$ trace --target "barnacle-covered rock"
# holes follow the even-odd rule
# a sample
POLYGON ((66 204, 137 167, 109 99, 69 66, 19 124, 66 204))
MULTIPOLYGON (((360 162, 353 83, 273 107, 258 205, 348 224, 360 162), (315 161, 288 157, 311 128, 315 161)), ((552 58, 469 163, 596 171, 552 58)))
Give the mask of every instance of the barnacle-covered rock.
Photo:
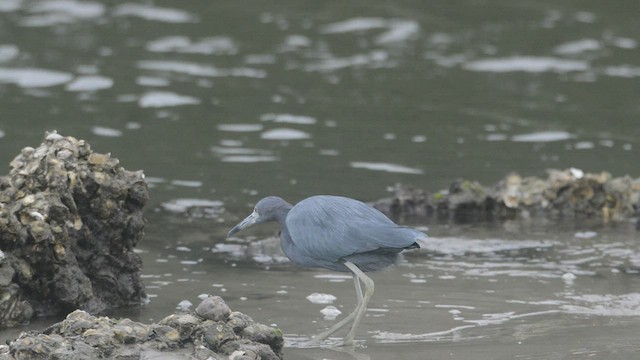
MULTIPOLYGON (((0 360, 31 359, 84 359, 107 358, 121 359, 166 358, 169 352, 177 358, 206 359, 229 359, 278 360, 282 358, 283 337, 281 331, 255 322, 248 316, 238 312, 232 312, 226 321, 215 321, 202 317, 194 312, 169 315, 158 323, 152 324, 143 324, 127 319, 118 320, 105 317, 96 317, 80 309, 68 314, 64 320, 51 326, 40 333, 34 331, 21 334, 18 338, 10 342, 8 346, 0 346, 0 360), (238 325, 234 320, 242 319, 243 328, 240 332, 233 328, 238 325)), ((217 296, 214 302, 219 304, 221 299, 217 296)))
POLYGON ((618 221, 640 216, 640 179, 627 176, 614 178, 608 172, 596 173, 585 173, 581 170, 572 168, 564 170, 547 170, 547 178, 525 177, 512 173, 490 187, 483 187, 478 183, 465 180, 456 180, 449 189, 431 194, 426 191, 398 185, 394 197, 377 201, 374 206, 389 215, 395 217, 429 217, 435 215, 439 221, 506 220, 535 216, 550 218, 596 219, 603 222, 618 221))
POLYGON ((120 166, 118 160, 110 155, 93 152, 86 141, 63 136, 54 132, 46 135, 42 144, 36 148, 26 147, 10 163, 11 170, 8 176, 0 177, 0 249, 5 257, 0 263, 0 299, 0 327, 28 322, 32 316, 47 316, 66 312, 77 308, 95 312, 141 302, 145 296, 140 276, 141 260, 132 250, 143 234, 144 221, 142 210, 149 196, 142 172, 130 172, 120 166))

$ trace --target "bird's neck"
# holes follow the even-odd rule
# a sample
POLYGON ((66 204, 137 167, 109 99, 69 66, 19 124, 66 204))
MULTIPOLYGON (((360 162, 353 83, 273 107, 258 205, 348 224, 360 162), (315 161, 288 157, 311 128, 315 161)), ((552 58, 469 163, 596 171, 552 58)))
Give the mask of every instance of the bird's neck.
POLYGON ((288 203, 286 203, 276 209, 275 214, 275 219, 282 227, 285 223, 287 215, 293 206, 288 203))

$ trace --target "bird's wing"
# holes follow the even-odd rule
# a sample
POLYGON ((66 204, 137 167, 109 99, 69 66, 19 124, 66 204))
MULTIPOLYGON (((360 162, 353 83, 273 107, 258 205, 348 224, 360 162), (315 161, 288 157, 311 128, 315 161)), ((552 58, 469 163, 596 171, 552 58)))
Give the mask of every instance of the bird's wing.
POLYGON ((352 199, 334 196, 316 196, 304 200, 294 206, 287 216, 286 225, 293 242, 297 248, 307 256, 318 259, 336 261, 346 256, 376 250, 382 248, 394 248, 398 249, 410 246, 419 238, 426 235, 416 230, 398 226, 379 211, 361 202, 352 199))

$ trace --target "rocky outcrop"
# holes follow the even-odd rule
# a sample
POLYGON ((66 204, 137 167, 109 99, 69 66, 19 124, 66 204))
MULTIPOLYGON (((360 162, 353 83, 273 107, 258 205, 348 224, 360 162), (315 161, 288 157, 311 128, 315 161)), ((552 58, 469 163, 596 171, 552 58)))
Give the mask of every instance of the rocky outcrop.
POLYGON ((456 221, 460 222, 475 221, 521 219, 533 217, 587 219, 593 219, 604 222, 619 221, 640 216, 640 178, 633 178, 629 176, 613 177, 608 173, 585 173, 574 168, 562 171, 549 169, 547 179, 535 177, 522 177, 517 174, 510 174, 490 187, 485 187, 475 181, 459 180, 452 183, 449 189, 433 193, 398 185, 394 197, 376 201, 375 207, 393 217, 428 217, 443 221, 456 221))
POLYGON ((33 359, 95 359, 99 358, 120 359, 136 359, 169 358, 167 352, 176 356, 170 358, 187 359, 275 360, 282 359, 283 338, 280 330, 253 321, 249 316, 239 312, 231 311, 222 298, 214 295, 202 300, 194 312, 179 313, 167 316, 159 322, 149 325, 126 319, 113 319, 106 317, 95 317, 84 311, 78 310, 71 313, 61 322, 55 324, 41 332, 24 333, 7 346, 0 346, 0 360, 33 359))
POLYGON ((36 148, 27 147, 10 163, 10 175, 0 178, 0 327, 28 322, 33 316, 47 316, 82 309, 92 313, 127 305, 140 303, 145 297, 140 275, 141 259, 132 250, 143 234, 144 221, 142 210, 148 199, 148 192, 143 173, 126 171, 112 155, 94 152, 86 141, 64 136, 54 132, 47 134, 42 144, 36 148))

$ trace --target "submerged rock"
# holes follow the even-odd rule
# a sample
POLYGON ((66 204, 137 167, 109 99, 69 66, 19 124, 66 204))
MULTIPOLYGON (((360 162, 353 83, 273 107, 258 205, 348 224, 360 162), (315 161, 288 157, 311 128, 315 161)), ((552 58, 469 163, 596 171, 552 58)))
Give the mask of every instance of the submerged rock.
POLYGON ((476 182, 457 180, 448 189, 433 193, 398 185, 394 197, 376 201, 375 207, 393 217, 435 217, 439 220, 447 221, 452 220, 462 222, 484 220, 505 220, 537 216, 551 218, 597 219, 604 222, 619 221, 640 216, 640 178, 633 178, 626 176, 614 178, 608 173, 585 173, 578 169, 573 168, 565 170, 547 170, 548 178, 525 177, 512 173, 491 186, 485 187, 476 182))
POLYGON ((142 210, 148 199, 148 192, 143 173, 126 171, 112 155, 93 152, 87 142, 70 137, 64 137, 54 132, 47 134, 42 144, 36 148, 26 147, 10 164, 10 174, 0 178, 0 248, 3 255, 0 259, 0 327, 28 322, 32 316, 49 316, 80 308, 93 313, 117 307, 140 303, 145 297, 140 277, 141 259, 132 250, 143 234, 144 221, 142 210))
MULTIPOLYGON (((127 319, 113 319, 106 317, 95 317, 82 310, 76 310, 68 315, 65 320, 53 325, 41 332, 28 332, 21 335, 6 346, 0 346, 0 360, 29 359, 84 359, 107 358, 132 359, 151 358, 167 358, 169 352, 177 358, 204 359, 225 359, 229 358, 251 360, 278 360, 282 358, 283 338, 280 330, 255 322, 248 316, 238 312, 232 312, 222 319, 214 321, 193 312, 169 315, 158 323, 148 325, 127 319), (238 326, 237 319, 242 319, 243 326, 238 326)), ((206 308, 213 304, 225 304, 222 299, 216 296, 205 299, 200 305, 206 308)))

